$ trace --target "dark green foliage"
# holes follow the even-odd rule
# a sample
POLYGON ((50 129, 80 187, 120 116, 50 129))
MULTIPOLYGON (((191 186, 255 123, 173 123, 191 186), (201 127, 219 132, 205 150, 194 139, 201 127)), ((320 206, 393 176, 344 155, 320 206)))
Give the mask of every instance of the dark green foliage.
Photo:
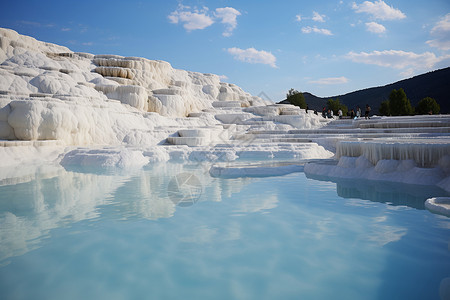
POLYGON ((339 105, 340 103, 338 98, 335 99, 337 100, 334 100, 331 98, 327 100, 327 108, 331 110, 336 114, 339 109, 339 105))
POLYGON ((382 102, 381 102, 379 110, 379 112, 381 115, 388 116, 390 115, 390 109, 389 100, 387 100, 382 102))
POLYGON ((393 116, 412 115, 414 112, 410 102, 406 95, 406 94, 402 88, 401 88, 397 90, 392 90, 389 96, 389 102, 390 114, 393 116))
POLYGON ((291 88, 286 95, 286 98, 290 98, 289 97, 294 95, 300 93, 300 92, 292 88, 291 88))
POLYGON ((345 115, 346 117, 348 110, 347 106, 341 103, 340 102, 339 98, 337 98, 334 100, 331 98, 327 100, 327 107, 333 111, 334 115, 336 115, 338 114, 338 110, 341 109, 343 113, 344 117, 345 115))
POLYGON ((307 108, 306 107, 306 102, 303 93, 300 92, 291 88, 286 96, 288 101, 293 105, 298 106, 303 109, 307 108))
POLYGON ((428 97, 421 99, 416 107, 416 113, 422 115, 426 114, 430 114, 430 112, 433 114, 438 114, 440 110, 440 106, 436 101, 435 99, 428 97))

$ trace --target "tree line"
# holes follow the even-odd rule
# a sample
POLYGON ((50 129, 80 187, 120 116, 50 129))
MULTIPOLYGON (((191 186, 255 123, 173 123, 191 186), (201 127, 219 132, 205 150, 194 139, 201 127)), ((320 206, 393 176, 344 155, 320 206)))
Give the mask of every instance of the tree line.
POLYGON ((434 114, 438 114, 440 110, 440 106, 435 99, 428 97, 421 99, 418 103, 416 107, 412 106, 403 89, 401 88, 397 90, 392 90, 389 96, 388 100, 382 102, 379 109, 379 114, 387 116, 394 116, 415 115, 434 114))
MULTIPOLYGON (((401 87, 400 89, 391 91, 388 100, 382 102, 379 109, 379 115, 392 116, 418 115, 433 114, 438 114, 440 111, 440 107, 434 98, 427 97, 420 100, 416 107, 412 106, 403 89, 401 87)), ((302 93, 291 88, 286 95, 287 99, 290 103, 303 109, 304 109, 308 106, 302 93)), ((327 107, 335 113, 333 114, 337 114, 338 110, 342 110, 344 117, 349 112, 348 107, 339 101, 339 98, 333 99, 331 98, 327 100, 327 107)))

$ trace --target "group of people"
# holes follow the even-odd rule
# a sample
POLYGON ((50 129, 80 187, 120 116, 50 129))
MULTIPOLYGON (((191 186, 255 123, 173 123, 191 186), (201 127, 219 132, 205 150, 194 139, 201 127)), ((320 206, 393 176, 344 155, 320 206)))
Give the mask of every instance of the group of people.
MULTIPOLYGON (((354 109, 352 109, 348 112, 347 113, 347 117, 349 117, 352 119, 356 118, 360 118, 362 116, 362 112, 360 107, 358 105, 356 108, 356 113, 354 109)), ((324 106, 322 110, 322 116, 325 118, 334 118, 334 114, 332 109, 328 109, 324 106)), ((366 103, 365 112, 365 119, 370 119, 370 115, 371 107, 367 104, 366 103)), ((343 119, 343 113, 341 109, 338 110, 338 115, 339 119, 343 119)))
POLYGON ((334 117, 334 113, 333 110, 329 109, 327 110, 325 106, 324 106, 322 110, 322 117, 327 118, 332 118, 334 117))

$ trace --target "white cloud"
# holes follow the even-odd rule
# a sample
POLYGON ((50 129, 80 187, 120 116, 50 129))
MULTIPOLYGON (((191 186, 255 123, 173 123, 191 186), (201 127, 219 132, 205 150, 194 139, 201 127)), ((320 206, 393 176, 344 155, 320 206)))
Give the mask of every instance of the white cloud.
POLYGON ((238 60, 249 63, 258 64, 265 64, 269 65, 274 68, 277 68, 276 63, 276 57, 272 53, 262 50, 257 50, 254 48, 242 49, 234 47, 227 49, 228 53, 232 54, 236 60, 238 60))
POLYGON ((227 37, 231 36, 233 31, 237 25, 237 16, 242 15, 239 11, 231 7, 218 8, 211 14, 208 8, 204 6, 201 10, 180 4, 176 10, 169 14, 168 18, 171 23, 177 24, 181 23, 185 29, 189 32, 193 30, 202 30, 212 25, 217 21, 223 24, 225 24, 226 28, 222 35, 227 37))
POLYGON ((388 5, 382 0, 379 0, 374 2, 366 1, 359 5, 354 2, 352 6, 356 13, 366 13, 373 16, 375 19, 384 20, 397 20, 406 18, 406 15, 398 9, 388 5))
POLYGON ((179 5, 176 11, 172 12, 168 17, 171 23, 175 24, 182 23, 184 27, 188 32, 194 30, 204 29, 210 26, 214 23, 213 19, 208 15, 208 9, 204 8, 201 10, 194 9, 193 11, 190 11, 191 8, 187 6, 179 5))
POLYGON ((385 32, 386 30, 386 28, 382 25, 375 22, 367 22, 369 23, 365 23, 367 30, 368 31, 373 33, 377 33, 380 34, 385 32))
POLYGON ((225 75, 219 75, 219 79, 222 81, 228 80, 229 78, 225 75))
POLYGON ((313 15, 312 20, 318 22, 325 22, 324 18, 327 16, 323 15, 320 15, 318 12, 314 11, 313 10, 313 15))
POLYGON ((438 33, 443 32, 448 33, 450 30, 450 13, 448 13, 435 25, 431 31, 432 35, 434 33, 438 33))
POLYGON ((348 82, 348 80, 347 78, 342 76, 343 77, 336 77, 328 78, 324 78, 312 81, 309 81, 309 83, 311 83, 325 85, 343 84, 348 82))
POLYGON ((347 54, 346 58, 358 63, 370 64, 397 69, 408 69, 407 72, 412 73, 416 71, 421 71, 430 70, 434 68, 439 67, 441 63, 450 59, 450 55, 438 57, 433 53, 427 52, 421 54, 417 54, 413 52, 407 52, 399 50, 387 50, 383 51, 373 51, 369 53, 364 52, 356 53, 352 51, 347 54))
POLYGON ((302 32, 306 34, 313 33, 317 33, 325 35, 333 35, 330 30, 326 29, 317 28, 316 26, 312 27, 308 26, 306 27, 302 27, 302 32))
POLYGON ((435 39, 426 42, 429 46, 437 48, 443 50, 450 50, 450 13, 448 13, 439 21, 436 24, 432 29, 430 33, 431 35, 435 37, 435 39))
POLYGON ((228 37, 232 35, 233 30, 236 28, 237 24, 237 16, 241 15, 241 13, 237 10, 231 7, 227 7, 223 8, 217 8, 214 14, 216 18, 221 19, 221 23, 226 24, 226 29, 224 33, 223 31, 223 36, 224 36, 228 37))
POLYGON ((410 68, 406 69, 407 70, 401 72, 400 75, 405 78, 412 77, 414 76, 415 72, 416 71, 412 68, 410 68))
POLYGON ((50 28, 55 27, 55 24, 47 24, 36 22, 31 21, 27 21, 23 20, 24 21, 18 21, 22 24, 35 27, 43 27, 50 28))
POLYGON ((313 11, 313 16, 311 17, 304 17, 300 14, 297 14, 295 17, 297 22, 301 22, 303 20, 312 20, 316 22, 325 22, 326 15, 322 15, 315 11, 313 11))

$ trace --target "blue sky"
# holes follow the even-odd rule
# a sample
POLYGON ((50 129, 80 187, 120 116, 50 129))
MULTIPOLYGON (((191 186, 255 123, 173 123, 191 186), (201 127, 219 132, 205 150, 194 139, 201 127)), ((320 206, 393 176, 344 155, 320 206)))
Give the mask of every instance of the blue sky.
POLYGON ((290 88, 309 92, 323 97, 334 96, 360 89, 383 85, 429 71, 450 66, 450 0, 400 0, 342 1, 338 0, 296 1, 271 0, 239 1, 222 0, 210 1, 187 0, 183 1, 115 1, 80 1, 32 1, 13 0, 1 2, 2 14, 0 26, 13 29, 22 34, 33 36, 37 39, 66 46, 77 52, 87 52, 95 54, 115 54, 125 56, 135 56, 168 61, 176 68, 205 73, 214 73, 223 77, 223 81, 235 83, 254 95, 265 94, 273 101, 281 101, 290 88))

